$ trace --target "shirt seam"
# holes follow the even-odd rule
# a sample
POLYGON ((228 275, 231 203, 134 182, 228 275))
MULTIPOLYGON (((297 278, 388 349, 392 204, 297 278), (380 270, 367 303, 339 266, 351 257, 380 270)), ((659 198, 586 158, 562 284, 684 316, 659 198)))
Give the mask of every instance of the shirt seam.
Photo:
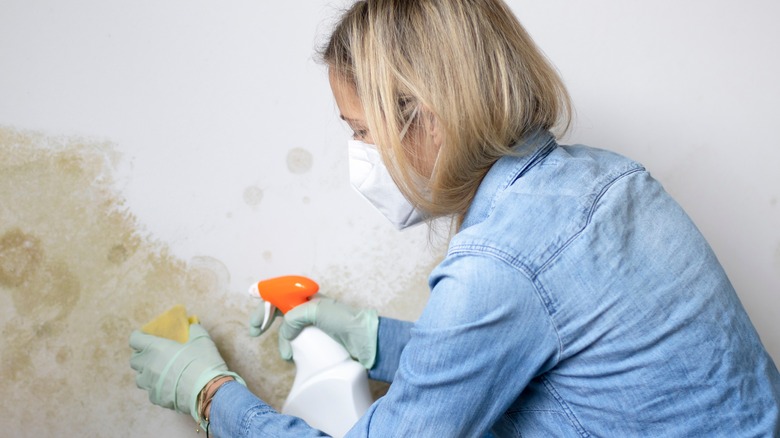
POLYGON ((468 254, 484 256, 493 258, 520 272, 533 286, 536 297, 544 308, 551 326, 556 336, 558 346, 554 363, 557 364, 563 355, 563 347, 560 333, 551 312, 550 307, 542 295, 539 291, 539 285, 535 278, 531 276, 532 272, 520 261, 500 249, 491 246, 471 244, 473 245, 463 245, 452 249, 448 255, 464 255, 468 254))
POLYGON ((552 383, 544 376, 542 376, 541 380, 543 384, 556 400, 559 404, 581 437, 586 438, 591 436, 589 432, 583 427, 578 418, 568 404, 560 395, 552 383))
POLYGON ((250 433, 253 429, 252 425, 253 425, 255 418, 258 418, 267 415, 267 414, 275 411, 269 407, 258 404, 254 404, 256 405, 251 406, 244 415, 241 423, 242 423, 240 430, 241 430, 241 436, 251 436, 250 433))
POLYGON ((645 171, 644 167, 639 166, 628 170, 617 175, 603 186, 600 192, 596 195, 589 208, 587 217, 581 228, 571 235, 571 237, 564 243, 543 263, 539 267, 534 273, 534 278, 546 270, 549 265, 575 240, 581 235, 590 224, 597 205, 609 189, 618 181, 635 173, 645 171))
MULTIPOLYGON (((548 268, 552 263, 575 239, 581 235, 591 222, 596 209, 597 205, 610 188, 612 188, 618 181, 628 177, 636 173, 645 171, 645 167, 639 166, 620 173, 604 185, 591 204, 585 221, 581 228, 575 233, 534 272, 534 284, 539 283, 539 287, 543 289, 541 282, 537 282, 538 276, 548 268)), ((560 395, 555 388, 551 381, 542 375, 542 382, 559 404, 575 427, 580 435, 584 438, 591 437, 590 433, 585 429, 572 409, 560 395)), ((561 340, 561 355, 563 348, 561 340)), ((543 295, 547 297, 546 290, 543 295)), ((555 319, 550 315, 551 321, 555 319)), ((558 336, 557 327, 554 323, 558 336)))
POLYGON ((618 174, 603 186, 590 205, 586 219, 581 227, 540 265, 536 270, 532 269, 518 257, 491 245, 472 243, 455 244, 448 250, 448 256, 471 252, 480 254, 491 255, 523 273, 532 283, 540 299, 551 316, 555 312, 555 308, 544 287, 538 280, 539 275, 546 270, 553 261, 564 251, 568 248, 575 239, 581 235, 591 222, 598 203, 609 189, 618 181, 635 173, 644 172, 645 168, 640 165, 618 174))
MULTIPOLYGON (((606 183, 595 197, 589 207, 586 219, 580 228, 536 269, 532 269, 516 256, 498 248, 484 244, 468 243, 454 246, 448 251, 448 255, 453 255, 470 253, 483 255, 492 257, 521 272, 531 283, 534 287, 537 297, 545 309, 551 326, 555 332, 558 343, 558 349, 554 363, 558 363, 563 354, 563 344, 560 333, 553 314, 555 310, 552 302, 544 287, 539 280, 539 275, 545 271, 559 255, 569 247, 575 239, 581 235, 591 222, 598 203, 608 191, 618 181, 636 173, 645 171, 644 166, 637 166, 620 173, 606 183)), ((568 404, 562 398, 548 379, 542 378, 543 383, 557 401, 580 435, 584 438, 591 437, 568 404)))

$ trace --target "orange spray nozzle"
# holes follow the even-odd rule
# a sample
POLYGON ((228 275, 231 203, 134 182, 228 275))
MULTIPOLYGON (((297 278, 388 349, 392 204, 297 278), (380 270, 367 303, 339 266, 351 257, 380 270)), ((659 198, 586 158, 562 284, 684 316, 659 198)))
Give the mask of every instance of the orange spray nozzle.
POLYGON ((291 275, 272 278, 258 282, 256 286, 257 292, 263 300, 270 303, 283 313, 286 313, 293 308, 308 301, 310 297, 317 293, 319 285, 308 277, 291 275))

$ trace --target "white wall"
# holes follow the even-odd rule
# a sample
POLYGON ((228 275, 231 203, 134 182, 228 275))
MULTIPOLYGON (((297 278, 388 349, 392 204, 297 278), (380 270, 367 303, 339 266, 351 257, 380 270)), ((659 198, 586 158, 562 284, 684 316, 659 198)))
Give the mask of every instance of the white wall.
MULTIPOLYGON (((425 277, 440 253, 422 227, 398 234, 349 187, 346 160, 347 131, 338 121, 323 68, 312 60, 313 50, 342 1, 257 2, 0 0, 0 159, 0 238, 15 229, 44 254, 29 258, 15 272, 45 272, 0 285, 4 341, 3 378, 0 425, 23 436, 49 435, 66 427, 94 436, 148 435, 162 429, 190 437, 192 425, 186 419, 151 407, 132 383, 127 333, 177 301, 187 304, 214 333, 229 362, 265 397, 278 405, 291 382, 292 368, 277 358, 272 338, 248 339, 244 322, 253 305, 243 294, 248 284, 259 278, 291 273, 314 276, 326 292, 348 301, 374 306, 392 316, 414 318, 426 299, 425 277), (54 307, 54 288, 42 300, 28 299, 56 272, 67 272, 76 292, 67 313, 54 307), (122 227, 107 232, 102 225, 114 210, 122 213, 122 227), (57 394, 31 382, 58 381, 57 394), (110 256, 90 259, 104 243, 110 256), (42 148, 62 152, 52 158, 36 152, 42 148), (73 188, 63 188, 74 174, 73 188)), ((780 65, 778 58, 780 3, 767 0, 727 1, 513 0, 510 4, 569 85, 577 110, 577 123, 566 140, 612 149, 643 162, 687 210, 714 247, 770 353, 780 361, 780 164, 780 142, 777 135, 780 65)))

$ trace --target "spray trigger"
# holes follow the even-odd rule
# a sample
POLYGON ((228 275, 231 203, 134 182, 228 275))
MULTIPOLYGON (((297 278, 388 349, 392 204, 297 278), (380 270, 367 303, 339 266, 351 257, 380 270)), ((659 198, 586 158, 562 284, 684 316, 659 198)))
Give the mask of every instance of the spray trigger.
POLYGON ((250 285, 248 293, 251 297, 262 301, 263 311, 263 320, 259 328, 259 333, 264 333, 272 324, 274 320, 277 315, 277 307, 269 301, 262 298, 257 283, 250 285))
POLYGON ((255 298, 263 301, 264 309, 263 321, 259 330, 261 333, 268 329, 273 322, 278 310, 283 314, 295 307, 308 301, 311 296, 315 295, 319 288, 318 284, 309 278, 301 276, 283 276, 264 280, 253 284, 249 288, 249 295, 255 298))
POLYGON ((260 332, 262 333, 266 331, 271 325, 275 319, 276 313, 277 308, 271 303, 267 301, 264 301, 264 314, 263 321, 260 327, 260 332))

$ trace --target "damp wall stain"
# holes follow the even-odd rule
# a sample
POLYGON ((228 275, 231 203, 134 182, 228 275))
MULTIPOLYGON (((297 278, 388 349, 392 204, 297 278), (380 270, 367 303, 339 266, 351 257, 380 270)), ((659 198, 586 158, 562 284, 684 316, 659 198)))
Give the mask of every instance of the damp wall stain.
POLYGON ((246 205, 254 207, 260 204, 263 198, 264 194, 263 190, 261 188, 254 186, 249 186, 244 191, 243 198, 246 205))
POLYGON ((287 161, 288 170, 292 173, 297 174, 303 174, 309 172, 313 165, 313 157, 310 152, 302 148, 293 148, 288 152, 287 161))
MULTIPOLYGON (((182 303, 208 328, 229 366, 248 381, 252 390, 278 409, 292 384, 294 367, 277 356, 275 331, 257 339, 248 337, 246 322, 252 306, 235 301, 236 291, 229 291, 230 272, 219 260, 206 256, 184 261, 172 256, 166 245, 145 234, 119 194, 113 190, 112 170, 119 157, 111 144, 82 138, 59 138, 0 125, 0 343, 0 410, 0 427, 7 436, 52 436, 77 434, 85 436, 154 436, 164 429, 166 436, 192 436, 191 418, 149 404, 146 393, 136 388, 129 360, 128 338, 131 331, 175 304, 182 303)), ((312 165, 303 158, 293 158, 291 167, 299 171, 312 165)), ((261 195, 250 191, 247 202, 259 202, 261 195)))

